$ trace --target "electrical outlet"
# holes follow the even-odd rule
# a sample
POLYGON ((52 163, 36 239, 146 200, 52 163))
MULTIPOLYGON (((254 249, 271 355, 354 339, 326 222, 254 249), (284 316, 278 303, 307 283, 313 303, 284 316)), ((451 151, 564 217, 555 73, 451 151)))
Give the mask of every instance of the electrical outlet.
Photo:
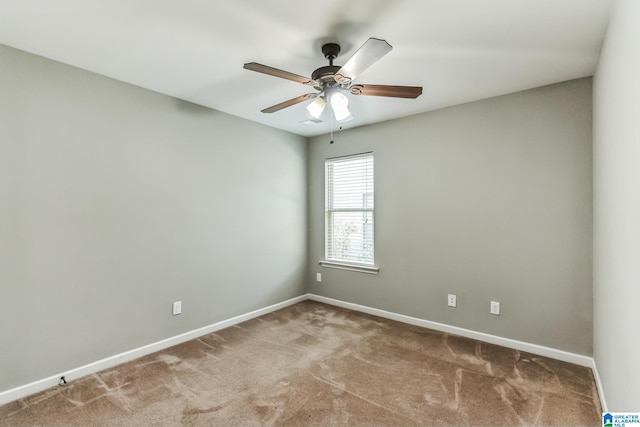
POLYGON ((321 273, 317 273, 316 276, 316 281, 318 282, 322 282, 322 277, 321 273))
POLYGON ((173 302, 172 309, 172 313, 173 315, 177 315, 181 314, 181 301, 175 301, 177 302, 173 302))
POLYGON ((448 306, 451 307, 457 307, 457 298, 455 294, 448 294, 448 306))
POLYGON ((500 315, 500 302, 495 301, 491 301, 490 309, 490 313, 494 315, 500 315))

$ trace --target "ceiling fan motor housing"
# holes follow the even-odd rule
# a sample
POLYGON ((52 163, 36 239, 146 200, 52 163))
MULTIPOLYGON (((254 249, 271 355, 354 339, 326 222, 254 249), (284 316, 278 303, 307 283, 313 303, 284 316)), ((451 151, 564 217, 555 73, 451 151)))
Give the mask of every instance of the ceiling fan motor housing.
POLYGON ((323 86, 328 84, 329 85, 336 83, 334 77, 336 73, 342 67, 338 66, 331 65, 327 66, 321 67, 312 72, 312 79, 323 83, 323 86))

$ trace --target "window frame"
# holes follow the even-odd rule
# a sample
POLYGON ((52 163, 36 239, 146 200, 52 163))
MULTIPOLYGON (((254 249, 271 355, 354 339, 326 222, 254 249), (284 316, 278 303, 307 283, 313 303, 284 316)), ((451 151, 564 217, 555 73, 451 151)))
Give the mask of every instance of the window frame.
POLYGON ((360 153, 330 158, 325 158, 324 164, 324 258, 318 262, 321 266, 345 270, 361 272, 373 274, 378 274, 379 270, 376 264, 375 251, 375 166, 373 169, 371 180, 372 189, 363 193, 363 204, 362 209, 349 207, 340 209, 330 208, 329 184, 328 167, 331 163, 335 163, 359 158, 371 159, 372 167, 374 163, 373 152, 360 153), (329 257, 330 245, 329 238, 334 233, 329 233, 329 217, 330 213, 360 212, 364 215, 371 214, 372 227, 371 231, 372 253, 372 263, 363 263, 355 261, 329 257), (367 207, 367 195, 373 195, 371 208, 367 207))

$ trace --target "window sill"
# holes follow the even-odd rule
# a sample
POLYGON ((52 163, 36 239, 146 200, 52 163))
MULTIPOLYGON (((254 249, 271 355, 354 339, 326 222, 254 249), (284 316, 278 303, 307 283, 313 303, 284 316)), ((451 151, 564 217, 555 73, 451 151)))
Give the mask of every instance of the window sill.
POLYGON ((378 267, 359 264, 344 263, 324 260, 320 260, 318 264, 324 267, 346 270, 365 273, 370 274, 377 274, 380 272, 378 267))

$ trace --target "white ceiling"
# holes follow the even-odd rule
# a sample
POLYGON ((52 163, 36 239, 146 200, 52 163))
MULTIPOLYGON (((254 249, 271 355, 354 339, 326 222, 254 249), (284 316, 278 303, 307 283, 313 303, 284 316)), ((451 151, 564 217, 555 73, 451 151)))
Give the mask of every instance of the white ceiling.
POLYGON ((261 109, 314 90, 307 86, 242 69, 244 63, 253 61, 305 76, 320 66, 329 65, 319 50, 324 41, 336 41, 342 45, 342 53, 334 63, 341 66, 368 37, 384 38, 394 47, 391 52, 357 78, 355 83, 424 86, 424 94, 415 100, 377 97, 351 96, 349 105, 356 119, 345 124, 345 129, 594 74, 612 0, 268 0, 0 0, 0 43, 211 108, 305 136, 329 133, 329 121, 311 126, 299 123, 310 118, 304 103, 270 114, 260 113, 261 109))

